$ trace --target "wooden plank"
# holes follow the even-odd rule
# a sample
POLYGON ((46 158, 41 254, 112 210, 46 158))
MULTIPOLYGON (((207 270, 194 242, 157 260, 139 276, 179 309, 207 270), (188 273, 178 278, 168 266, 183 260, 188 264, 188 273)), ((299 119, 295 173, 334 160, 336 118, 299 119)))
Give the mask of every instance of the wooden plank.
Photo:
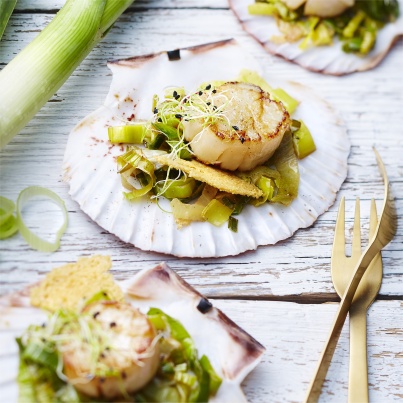
MULTIPOLYGON (((79 255, 99 252, 110 254, 114 261, 114 268, 119 278, 125 278, 135 270, 152 266, 162 260, 168 260, 172 267, 210 296, 254 298, 307 298, 319 300, 335 298, 330 276, 329 266, 336 206, 322 216, 312 228, 298 231, 294 237, 273 247, 263 247, 236 257, 217 259, 182 259, 141 251, 121 242, 90 221, 69 198, 67 186, 61 180, 61 165, 68 134, 77 122, 101 104, 107 92, 111 77, 106 65, 107 60, 147 53, 231 37, 235 37, 255 55, 272 75, 301 82, 314 88, 335 107, 348 124, 352 147, 349 163, 349 174, 340 194, 347 197, 347 215, 351 224, 353 213, 353 200, 358 195, 364 199, 362 213, 367 218, 370 197, 382 200, 383 190, 371 148, 375 144, 383 157, 389 173, 399 215, 403 213, 403 195, 401 144, 398 135, 401 130, 401 109, 403 93, 401 42, 375 71, 344 77, 326 77, 308 72, 298 67, 268 55, 250 38, 244 33, 229 10, 220 10, 161 9, 151 11, 129 12, 122 17, 101 44, 94 50, 62 88, 19 136, 0 153, 1 195, 15 199, 22 188, 35 184, 42 184, 56 191, 66 202, 69 210, 70 224, 59 251, 52 255, 38 253, 30 250, 19 236, 2 242, 0 292, 5 293, 37 279, 38 275, 64 262, 75 260, 79 255)), ((0 47, 0 66, 5 64, 39 32, 51 18, 51 14, 17 14, 12 17, 0 47)), ((396 239, 384 251, 385 274, 381 294, 387 296, 402 295, 403 272, 402 229, 400 225, 396 239)))
MULTIPOLYGON (((305 305, 283 302, 227 301, 214 301, 215 306, 223 310, 227 315, 251 334, 267 348, 261 363, 247 378, 243 386, 249 401, 255 403, 280 402, 299 402, 303 400, 337 308, 337 304, 305 305)), ((403 334, 401 326, 403 322, 403 301, 380 301, 374 303, 368 314, 368 360, 369 399, 373 402, 384 402, 401 401, 403 397, 403 358, 401 346, 403 341, 403 334)), ((324 385, 320 402, 335 403, 347 401, 349 348, 348 323, 344 328, 324 385)))
MULTIPOLYGON (((196 3, 192 0, 139 0, 133 2, 129 9, 136 9, 145 8, 149 9, 154 8, 189 8, 193 9, 202 8, 228 8, 228 2, 225 0, 203 0, 196 3)), ((18 0, 15 10, 17 12, 34 12, 51 10, 52 11, 60 9, 65 4, 65 0, 18 0)))

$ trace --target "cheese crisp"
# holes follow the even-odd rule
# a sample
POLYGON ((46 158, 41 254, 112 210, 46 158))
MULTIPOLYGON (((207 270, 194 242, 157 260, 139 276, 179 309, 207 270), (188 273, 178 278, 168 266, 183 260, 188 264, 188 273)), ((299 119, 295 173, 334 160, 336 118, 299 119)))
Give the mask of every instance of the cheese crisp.
POLYGON ((173 159, 166 155, 161 155, 154 158, 160 164, 169 166, 187 173, 191 177, 223 191, 233 194, 235 194, 257 198, 261 197, 263 193, 259 188, 252 184, 245 181, 233 174, 212 167, 201 163, 195 160, 187 161, 179 158, 173 159))
POLYGON ((111 261, 109 256, 96 255, 91 257, 80 257, 76 263, 70 263, 52 270, 38 286, 30 289, 31 305, 52 311, 56 311, 60 309, 78 310, 84 301, 101 291, 105 291, 112 300, 117 301, 123 301, 124 297, 122 291, 116 283, 109 271, 111 267, 111 261))

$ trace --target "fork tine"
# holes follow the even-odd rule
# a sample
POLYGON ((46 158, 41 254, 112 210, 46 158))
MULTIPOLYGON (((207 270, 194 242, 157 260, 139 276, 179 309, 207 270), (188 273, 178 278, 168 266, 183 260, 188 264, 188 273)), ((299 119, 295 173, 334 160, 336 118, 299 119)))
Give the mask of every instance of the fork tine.
POLYGON ((378 222, 377 211, 375 200, 376 199, 371 199, 370 219, 369 236, 370 240, 374 234, 375 233, 378 222))
POLYGON ((345 257, 345 199, 346 198, 342 197, 339 208, 336 222, 334 238, 333 245, 332 254, 333 260, 341 256, 345 257))
POLYGON ((353 234, 352 247, 352 251, 351 256, 360 256, 361 254, 361 238, 360 217, 360 200, 357 196, 356 201, 355 210, 354 225, 353 234))

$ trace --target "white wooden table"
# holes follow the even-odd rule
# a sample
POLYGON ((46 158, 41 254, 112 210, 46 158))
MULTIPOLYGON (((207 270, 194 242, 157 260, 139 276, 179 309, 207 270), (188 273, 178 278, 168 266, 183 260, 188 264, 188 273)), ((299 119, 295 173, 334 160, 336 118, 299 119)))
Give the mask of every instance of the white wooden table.
MULTIPOLYGON (((15 200, 21 190, 30 185, 44 185, 60 195, 66 203, 70 221, 60 249, 51 255, 31 250, 19 235, 0 243, 0 293, 5 294, 36 281, 54 266, 76 260, 79 255, 110 254, 113 260, 113 272, 117 279, 129 278, 135 272, 164 260, 191 284, 207 296, 214 299, 214 303, 268 348, 263 361, 244 383, 245 393, 251 402, 302 401, 321 351, 336 309, 338 298, 333 288, 330 275, 330 256, 337 206, 342 195, 347 199, 347 215, 352 223, 355 196, 362 198, 362 214, 368 222, 369 200, 374 197, 380 202, 383 196, 383 187, 372 150, 374 144, 383 158, 390 178, 399 216, 403 214, 403 42, 399 41, 384 62, 373 71, 342 77, 321 76, 266 54, 260 46, 244 32, 228 7, 226 0, 146 0, 136 2, 119 20, 104 40, 91 53, 62 88, 19 135, 0 154, 0 194, 15 200), (182 259, 142 251, 122 242, 93 223, 68 196, 68 185, 61 180, 61 167, 68 134, 78 121, 101 105, 107 93, 111 78, 106 62, 110 60, 224 39, 235 36, 274 76, 301 82, 314 88, 340 112, 347 125, 352 145, 348 176, 340 191, 335 205, 310 228, 298 231, 291 239, 234 257, 215 259, 182 259)), ((403 397, 403 232, 400 221, 396 238, 383 252, 384 276, 379 296, 369 311, 368 336, 370 399, 374 402, 402 401, 403 397)), ((0 45, 0 68, 4 67, 52 18, 62 4, 63 0, 20 0, 0 45)), ((321 399, 327 402, 347 401, 348 357, 348 325, 346 325, 328 375, 321 399)), ((43 220, 53 219, 48 214, 43 220)))

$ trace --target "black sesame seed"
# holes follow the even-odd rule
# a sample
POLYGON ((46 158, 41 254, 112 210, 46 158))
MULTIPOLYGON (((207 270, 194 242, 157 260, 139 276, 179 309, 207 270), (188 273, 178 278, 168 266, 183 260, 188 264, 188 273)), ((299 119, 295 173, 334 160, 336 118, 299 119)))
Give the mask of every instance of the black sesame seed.
POLYGON ((157 114, 158 113, 158 109, 156 108, 155 107, 153 112, 155 113, 153 114, 157 114))
POLYGON ((96 319, 96 318, 100 313, 101 312, 96 312, 93 314, 93 318, 96 319))
POLYGON ((211 105, 211 102, 209 102, 205 103, 209 106, 211 105))
POLYGON ((182 115, 180 114, 175 114, 175 116, 177 119, 181 119, 182 117, 182 115))
POLYGON ((177 91, 174 91, 173 93, 173 97, 176 98, 178 94, 177 91))
POLYGON ((239 130, 239 127, 234 125, 235 126, 232 126, 233 129, 237 131, 239 130))
POLYGON ((204 314, 208 312, 212 309, 213 305, 205 298, 201 298, 198 305, 197 304, 197 309, 202 313, 204 314))
POLYGON ((173 61, 180 60, 180 50, 178 49, 174 49, 176 50, 168 51, 167 53, 169 61, 173 61))
POLYGON ((162 122, 162 118, 158 118, 158 122, 162 122))
POLYGON ((181 99, 180 98, 180 95, 179 94, 174 98, 177 100, 181 99))
POLYGON ((242 144, 245 142, 245 138, 241 137, 240 136, 240 140, 242 144))
POLYGON ((110 325, 111 328, 116 327, 116 322, 111 322, 110 325))
POLYGON ((215 93, 218 91, 214 89, 214 90, 211 92, 215 94, 215 93))
POLYGON ((211 84, 208 84, 205 89, 208 90, 212 89, 211 88, 211 84))
POLYGON ((204 93, 202 91, 199 91, 198 95, 200 96, 204 93))

